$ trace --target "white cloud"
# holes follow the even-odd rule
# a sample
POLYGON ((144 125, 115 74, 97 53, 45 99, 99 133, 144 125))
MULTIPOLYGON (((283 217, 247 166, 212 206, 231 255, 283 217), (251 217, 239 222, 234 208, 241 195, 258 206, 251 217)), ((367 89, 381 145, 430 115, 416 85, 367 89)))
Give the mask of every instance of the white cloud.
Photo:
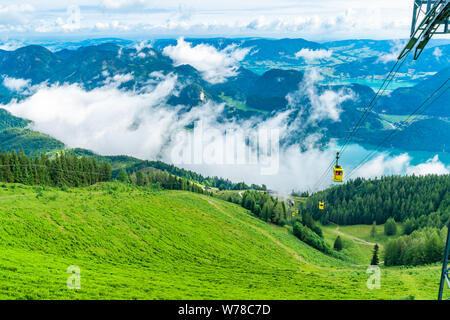
MULTIPOLYGON (((66 12, 67 16, 66 20, 60 17, 56 18, 56 24, 64 31, 69 32, 76 31, 81 29, 81 17, 82 19, 80 7, 77 5, 69 5, 66 12)), ((42 25, 38 28, 40 28, 40 32, 47 32, 53 30, 53 27, 50 25, 42 25)), ((100 25, 96 22, 96 26, 100 25)))
POLYGON ((380 62, 385 64, 392 61, 396 61, 401 52, 406 44, 405 41, 397 40, 393 40, 391 43, 391 48, 389 53, 383 54, 378 57, 377 62, 380 62))
POLYGON ((435 55, 436 60, 440 61, 439 60, 442 55, 443 55, 442 50, 438 47, 436 47, 433 52, 434 57, 435 55))
MULTIPOLYGON (((67 8, 67 1, 37 0, 26 0, 30 5, 40 10, 22 12, 18 14, 0 14, 0 32, 10 36, 18 34, 55 33, 62 31, 85 35, 99 34, 117 36, 118 31, 141 35, 154 34, 173 37, 202 35, 246 37, 251 36, 284 37, 300 37, 317 40, 353 38, 405 38, 409 35, 411 4, 409 0, 387 1, 378 1, 374 6, 355 0, 347 0, 345 6, 334 0, 326 0, 319 2, 312 0, 297 1, 287 0, 274 1, 266 0, 256 1, 252 0, 244 1, 231 0, 226 2, 189 0, 183 1, 181 6, 179 0, 152 1, 142 0, 102 0, 95 2, 84 0, 74 1, 82 10, 83 22, 80 28, 66 28, 74 25, 65 23, 66 17, 63 13, 67 8), (116 20, 121 29, 115 28, 112 22, 116 20)), ((6 7, 20 7, 15 0, 2 0, 6 7)))
POLYGON ((424 163, 414 166, 409 167, 407 170, 407 174, 410 175, 414 174, 415 175, 420 175, 437 174, 441 175, 442 174, 449 174, 450 172, 450 168, 445 166, 442 162, 439 161, 439 159, 438 155, 435 155, 434 157, 428 160, 424 163))
POLYGON ((96 29, 103 30, 109 29, 110 27, 109 23, 99 22, 98 21, 95 25, 96 29))
POLYGON ((247 48, 239 48, 234 45, 230 45, 222 50, 218 50, 212 46, 204 44, 193 46, 182 38, 179 38, 176 46, 169 46, 164 49, 163 53, 168 56, 174 61, 175 65, 189 64, 201 72, 204 79, 205 80, 211 83, 220 83, 225 82, 227 78, 237 75, 237 71, 239 67, 239 62, 243 60, 250 50, 247 48))
POLYGON ((0 43, 0 50, 13 51, 19 48, 24 46, 24 43, 20 41, 14 40, 10 41, 5 41, 0 43))
POLYGON ((24 89, 28 87, 29 87, 30 81, 31 80, 19 79, 15 78, 11 78, 6 76, 3 80, 3 85, 12 91, 20 92, 24 89))
MULTIPOLYGON (((383 175, 408 175, 449 174, 450 172, 450 167, 439 161, 438 154, 424 162, 413 166, 411 163, 413 159, 406 153, 401 154, 394 156, 390 156, 386 153, 382 152, 377 155, 372 159, 364 164, 351 174, 351 178, 360 177, 369 178, 380 177, 383 175)), ((367 149, 363 151, 367 154, 367 149)))
POLYGON ((155 56, 155 52, 152 49, 152 42, 150 41, 142 41, 134 45, 135 50, 136 48, 136 53, 139 58, 145 58, 149 55, 155 56), (150 49, 152 50, 147 50, 150 49))
POLYGON ((103 70, 102 75, 106 77, 106 79, 104 81, 105 85, 108 85, 112 87, 118 87, 122 84, 130 81, 134 79, 134 77, 131 73, 123 74, 117 74, 111 77, 110 77, 108 72, 103 70))
POLYGON ((257 184, 264 184, 270 189, 275 190, 282 195, 288 195, 294 189, 303 191, 310 190, 316 182, 318 177, 322 174, 335 154, 332 150, 321 151, 315 148, 311 148, 303 152, 299 152, 299 145, 296 144, 279 150, 279 167, 276 175, 261 175, 259 166, 245 165, 189 165, 183 167, 210 176, 219 176, 228 178, 235 182, 243 181, 248 184, 254 183, 257 184))
POLYGON ((308 63, 314 62, 314 61, 327 58, 330 58, 332 54, 332 51, 323 49, 315 50, 311 49, 303 48, 295 54, 295 56, 298 60, 298 58, 302 58, 308 63))
POLYGON ((103 0, 102 2, 102 6, 109 9, 120 9, 134 7, 138 7, 146 3, 145 2, 144 0, 103 0))
POLYGON ((299 85, 299 90, 295 92, 288 94, 286 98, 290 107, 297 107, 304 97, 308 98, 311 104, 308 121, 314 123, 318 121, 329 119, 335 121, 339 121, 339 118, 342 111, 340 105, 347 100, 351 100, 355 99, 355 95, 351 90, 345 89, 341 89, 337 91, 327 89, 319 93, 317 84, 324 79, 317 68, 312 68, 304 74, 304 79, 299 85))
POLYGON ((382 153, 377 156, 363 165, 357 170, 356 170, 352 177, 361 177, 368 178, 379 177, 383 175, 389 175, 400 174, 405 171, 411 160, 411 157, 406 153, 398 155, 399 156, 390 157, 386 154, 382 153))
POLYGON ((30 16, 29 14, 34 11, 34 7, 29 4, 13 4, 9 5, 0 5, 0 25, 15 25, 27 23, 30 16))
POLYGON ((188 6, 183 4, 179 4, 178 9, 175 15, 174 14, 174 19, 181 22, 182 21, 187 21, 191 19, 193 15, 193 11, 194 11, 193 7, 188 6))
POLYGON ((99 22, 95 23, 95 25, 94 29, 98 31, 129 31, 131 30, 130 26, 127 25, 120 22, 116 20, 109 22, 99 22))
POLYGON ((176 79, 170 75, 150 92, 136 95, 130 92, 121 91, 113 86, 108 86, 90 91, 85 91, 79 85, 50 86, 52 87, 43 86, 33 95, 29 98, 20 102, 14 102, 5 107, 16 115, 33 121, 31 128, 38 131, 46 133, 62 141, 70 147, 80 147, 95 150, 103 154, 127 154, 147 158, 155 156, 162 147, 167 130, 174 121, 175 112, 155 109, 174 89, 176 79), (144 125, 138 125, 142 121, 144 125))

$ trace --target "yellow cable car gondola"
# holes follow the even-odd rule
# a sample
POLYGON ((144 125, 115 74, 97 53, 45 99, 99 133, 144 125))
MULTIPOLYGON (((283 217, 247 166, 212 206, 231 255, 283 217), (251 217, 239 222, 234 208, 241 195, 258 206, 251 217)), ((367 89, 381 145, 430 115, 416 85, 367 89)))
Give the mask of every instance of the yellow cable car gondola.
POLYGON ((343 177, 344 171, 342 167, 338 164, 339 156, 339 152, 337 152, 336 157, 336 165, 334 166, 333 173, 333 181, 336 182, 343 182, 343 177))
POLYGON ((324 210, 324 202, 320 201, 319 204, 319 210, 324 210))

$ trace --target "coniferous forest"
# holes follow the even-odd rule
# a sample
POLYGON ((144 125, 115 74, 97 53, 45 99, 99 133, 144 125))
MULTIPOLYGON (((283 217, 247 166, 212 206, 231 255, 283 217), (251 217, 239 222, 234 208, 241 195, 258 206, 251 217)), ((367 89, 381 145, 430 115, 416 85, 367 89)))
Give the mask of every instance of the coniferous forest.
POLYGON ((377 179, 371 179, 367 180, 360 178, 350 181, 340 186, 336 186, 314 194, 308 198, 304 208, 310 212, 315 220, 320 220, 325 223, 329 220, 340 225, 371 224, 375 221, 378 224, 384 224, 390 217, 399 222, 408 222, 414 230, 428 225, 432 226, 443 227, 450 216, 450 175, 428 175, 426 176, 388 176, 377 179), (318 201, 324 201, 325 210, 319 210, 318 201))
POLYGON ((57 153, 52 158, 43 153, 39 156, 35 154, 32 156, 28 156, 23 152, 0 152, 0 182, 19 183, 30 185, 66 186, 70 187, 85 186, 94 184, 100 182, 109 181, 111 177, 111 165, 107 162, 99 162, 94 158, 85 156, 79 157, 73 154, 63 152, 57 153))
POLYGON ((428 175, 426 176, 408 176, 404 177, 392 176, 367 180, 359 178, 348 182, 340 186, 336 186, 314 194, 310 196, 301 209, 312 213, 315 220, 319 220, 324 224, 331 222, 339 225, 376 224, 384 224, 385 235, 389 237, 399 235, 390 239, 385 247, 383 259, 386 266, 395 265, 421 265, 442 261, 448 224, 450 220, 450 175, 428 175), (325 210, 319 210, 318 205, 319 201, 324 201, 325 210), (401 222, 402 228, 398 229, 397 223, 401 222))

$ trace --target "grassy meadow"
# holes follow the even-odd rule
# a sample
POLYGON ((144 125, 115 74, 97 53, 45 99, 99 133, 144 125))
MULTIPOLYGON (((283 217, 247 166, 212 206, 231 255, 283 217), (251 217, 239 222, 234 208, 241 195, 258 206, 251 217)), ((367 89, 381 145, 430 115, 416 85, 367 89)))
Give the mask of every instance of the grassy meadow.
MULTIPOLYGON (((354 238, 360 238, 370 242, 375 242, 368 238, 371 226, 340 227, 339 231, 351 236, 343 238, 345 259, 332 258, 303 243, 292 234, 290 228, 271 225, 253 216, 240 206, 207 196, 183 191, 161 191, 135 187, 119 183, 106 183, 84 188, 45 188, 11 184, 0 184, 0 299, 403 299, 413 297, 417 299, 436 299, 440 270, 438 265, 411 268, 401 267, 381 267, 381 288, 369 290, 365 283, 370 276, 366 271, 373 247, 354 238), (69 290, 66 284, 68 277, 67 268, 74 265, 81 269, 81 288, 69 290)), ((326 241, 334 242, 336 225, 323 227, 326 241)), ((382 237, 382 225, 377 233, 382 237)), ((381 245, 384 239, 376 239, 381 245)))

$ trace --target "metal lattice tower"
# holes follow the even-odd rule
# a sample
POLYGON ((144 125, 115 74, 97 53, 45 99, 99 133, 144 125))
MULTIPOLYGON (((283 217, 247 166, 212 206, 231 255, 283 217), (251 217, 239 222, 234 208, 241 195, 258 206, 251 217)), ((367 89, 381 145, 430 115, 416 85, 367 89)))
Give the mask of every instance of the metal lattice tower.
POLYGON ((450 252, 450 223, 449 221, 448 227, 448 231, 446 245, 444 254, 444 258, 441 276, 440 283, 438 298, 438 300, 442 300, 445 283, 446 282, 448 286, 449 291, 450 289, 450 269, 448 266, 448 260, 450 252))
POLYGON ((399 56, 398 59, 402 58, 415 48, 414 57, 414 61, 418 58, 433 35, 438 34, 450 34, 450 0, 414 0, 412 23, 410 39, 409 41, 399 56))

